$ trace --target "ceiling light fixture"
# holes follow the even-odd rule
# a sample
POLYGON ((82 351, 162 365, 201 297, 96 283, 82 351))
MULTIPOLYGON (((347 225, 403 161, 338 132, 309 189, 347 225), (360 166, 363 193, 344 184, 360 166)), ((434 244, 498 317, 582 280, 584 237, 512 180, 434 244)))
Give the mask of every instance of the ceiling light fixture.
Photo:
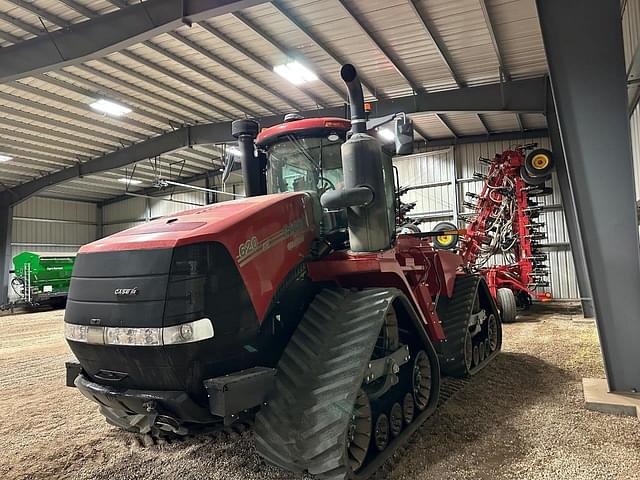
POLYGON ((395 140, 395 135, 390 129, 386 128, 383 128, 378 130, 378 135, 384 140, 388 142, 395 140))
POLYGON ((142 181, 141 180, 124 177, 118 179, 119 182, 128 184, 133 185, 138 185, 142 183, 142 181))
POLYGON ((13 157, 6 155, 0 154, 0 162, 5 162, 13 159, 13 157))
POLYGON ((274 66, 274 72, 295 85, 299 85, 313 81, 318 79, 317 75, 312 71, 303 65, 296 61, 274 66))
POLYGON ((108 115, 119 117, 127 114, 131 112, 131 109, 123 105, 105 99, 101 99, 89 105, 91 108, 97 111, 104 113, 108 115))

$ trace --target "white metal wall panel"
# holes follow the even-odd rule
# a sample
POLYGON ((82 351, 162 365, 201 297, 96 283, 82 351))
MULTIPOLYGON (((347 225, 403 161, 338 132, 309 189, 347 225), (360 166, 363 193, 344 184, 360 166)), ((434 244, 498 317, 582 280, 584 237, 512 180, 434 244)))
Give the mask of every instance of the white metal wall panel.
MULTIPOLYGON (((443 155, 437 147, 425 153, 395 159, 394 163, 398 168, 402 186, 448 180, 452 173, 451 163, 455 157, 456 174, 458 179, 468 179, 473 177, 474 172, 487 172, 487 166, 478 162, 478 157, 492 158, 495 154, 519 144, 528 143, 537 143, 539 147, 550 148, 548 138, 455 145, 449 154, 443 155)), ((552 176, 553 195, 542 199, 543 204, 557 206, 539 217, 546 225, 547 238, 543 243, 553 244, 552 248, 545 249, 549 253, 550 279, 550 290, 555 298, 578 298, 576 278, 563 211, 556 208, 562 203, 556 176, 552 176)), ((403 197, 403 201, 417 201, 418 204, 412 213, 426 213, 452 209, 451 186, 446 186, 412 192, 403 197)), ((461 206, 467 191, 479 193, 483 183, 478 181, 458 183, 458 201, 461 206)), ((421 225, 422 230, 432 229, 439 220, 426 222, 421 225)), ((470 212, 461 207, 460 211, 470 212)))
POLYGON ((145 222, 145 220, 138 220, 140 221, 131 222, 117 223, 103 226, 103 232, 105 237, 119 232, 139 225, 145 222))
MULTIPOLYGON (((77 250, 83 245, 96 240, 96 204, 39 197, 32 197, 15 206, 13 214, 12 233, 10 255, 10 259, 23 251, 42 252, 73 252, 77 250)), ((15 299, 15 294, 10 289, 9 293, 10 299, 15 299)))
MULTIPOLYGON (((453 148, 448 148, 443 150, 421 153, 395 159, 394 163, 398 171, 399 182, 401 186, 409 186, 450 180, 452 176, 453 148)), ((401 198, 405 203, 416 202, 416 206, 411 213, 416 215, 426 213, 449 211, 453 209, 453 186, 449 185, 424 189, 411 190, 401 198)), ((421 228, 426 229, 430 224, 424 223, 421 228)))
POLYGON ((145 198, 137 197, 131 197, 131 198, 123 201, 107 205, 103 209, 103 222, 105 226, 116 223, 122 223, 133 220, 140 219, 144 220, 146 207, 146 202, 145 198))

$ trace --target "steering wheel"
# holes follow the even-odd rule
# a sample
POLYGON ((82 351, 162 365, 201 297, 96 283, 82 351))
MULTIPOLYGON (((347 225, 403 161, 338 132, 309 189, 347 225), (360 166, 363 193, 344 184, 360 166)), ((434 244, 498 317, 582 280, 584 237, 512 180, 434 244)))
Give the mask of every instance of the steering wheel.
POLYGON ((319 187, 320 192, 323 193, 329 190, 336 190, 336 188, 334 184, 328 178, 324 177, 322 177, 319 187))

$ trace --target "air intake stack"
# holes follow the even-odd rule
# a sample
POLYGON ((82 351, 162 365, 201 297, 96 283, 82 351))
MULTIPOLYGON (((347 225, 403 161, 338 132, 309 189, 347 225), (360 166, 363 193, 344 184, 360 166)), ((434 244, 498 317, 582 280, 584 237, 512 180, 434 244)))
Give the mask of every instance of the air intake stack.
POLYGON ((321 202, 324 207, 330 209, 346 208, 348 219, 350 250, 357 252, 369 252, 383 250, 390 247, 395 234, 395 202, 392 163, 391 157, 383 153, 379 141, 367 133, 362 87, 354 66, 346 63, 341 70, 341 76, 348 89, 351 113, 352 135, 341 147, 341 152, 344 177, 344 189, 329 191, 322 196, 321 202))

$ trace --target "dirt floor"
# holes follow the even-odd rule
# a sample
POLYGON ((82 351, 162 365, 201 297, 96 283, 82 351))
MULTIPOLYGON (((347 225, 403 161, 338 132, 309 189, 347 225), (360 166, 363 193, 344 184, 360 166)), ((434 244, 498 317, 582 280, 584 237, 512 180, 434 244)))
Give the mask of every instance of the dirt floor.
MULTIPOLYGON (((585 376, 603 376, 594 324, 574 323, 571 318, 579 318, 575 309, 561 306, 554 314, 547 309, 530 312, 520 323, 505 326, 503 353, 429 420, 415 437, 402 461, 389 475, 390 479, 456 480, 461 479, 640 479, 640 423, 637 418, 608 416, 584 410, 580 379, 585 376)), ((256 455, 249 431, 232 439, 203 436, 180 442, 143 448, 132 436, 107 425, 92 404, 75 389, 64 387, 64 361, 72 357, 63 339, 63 311, 0 316, 0 479, 219 479, 295 479, 302 478, 266 465, 256 455)))

